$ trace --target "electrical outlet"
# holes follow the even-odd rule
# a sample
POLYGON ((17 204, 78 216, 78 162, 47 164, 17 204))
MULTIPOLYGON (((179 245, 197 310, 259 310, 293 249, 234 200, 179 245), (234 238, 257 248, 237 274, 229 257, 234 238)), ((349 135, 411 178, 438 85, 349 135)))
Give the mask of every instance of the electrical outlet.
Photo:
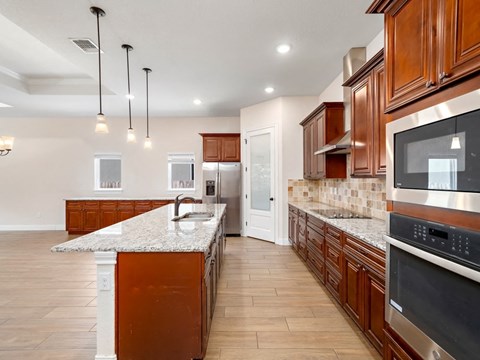
POLYGON ((111 289, 111 285, 110 278, 111 274, 108 272, 101 272, 100 274, 99 272, 98 283, 97 285, 100 291, 110 291, 111 289))

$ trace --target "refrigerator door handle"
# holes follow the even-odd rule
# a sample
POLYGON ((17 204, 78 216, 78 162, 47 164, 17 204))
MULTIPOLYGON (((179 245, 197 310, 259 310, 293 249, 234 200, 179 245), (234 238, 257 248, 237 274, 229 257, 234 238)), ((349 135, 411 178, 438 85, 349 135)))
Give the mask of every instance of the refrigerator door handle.
POLYGON ((219 171, 217 174, 217 203, 220 203, 221 201, 221 175, 219 171))

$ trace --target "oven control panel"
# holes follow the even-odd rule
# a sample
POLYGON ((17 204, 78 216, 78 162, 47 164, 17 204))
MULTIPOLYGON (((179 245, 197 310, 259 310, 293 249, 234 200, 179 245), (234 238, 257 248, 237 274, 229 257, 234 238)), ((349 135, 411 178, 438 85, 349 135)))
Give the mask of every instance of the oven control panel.
POLYGON ((428 251, 436 253, 453 261, 465 263, 476 268, 480 267, 480 232, 476 232, 469 230, 448 225, 431 222, 425 220, 393 213, 390 213, 390 236, 392 237, 428 251))

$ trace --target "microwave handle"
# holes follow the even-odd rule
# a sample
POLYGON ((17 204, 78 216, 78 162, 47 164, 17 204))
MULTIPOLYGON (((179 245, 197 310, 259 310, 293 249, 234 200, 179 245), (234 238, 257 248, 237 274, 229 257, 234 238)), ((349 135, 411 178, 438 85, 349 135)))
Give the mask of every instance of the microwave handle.
POLYGON ((393 246, 405 251, 410 254, 414 256, 418 257, 443 268, 451 271, 459 275, 480 283, 480 272, 469 268, 433 254, 425 251, 393 238, 387 235, 384 235, 383 238, 387 243, 387 258, 391 259, 390 258, 390 246, 393 246))

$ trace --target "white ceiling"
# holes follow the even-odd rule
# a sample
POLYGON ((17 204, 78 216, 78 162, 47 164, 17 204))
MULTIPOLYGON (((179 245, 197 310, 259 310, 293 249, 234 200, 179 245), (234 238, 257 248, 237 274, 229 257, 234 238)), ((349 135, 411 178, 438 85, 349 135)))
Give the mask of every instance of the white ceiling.
POLYGON ((96 43, 96 18, 88 11, 91 5, 102 7, 108 15, 100 20, 102 48, 103 82, 105 87, 104 112, 107 116, 126 116, 128 107, 126 97, 126 55, 121 45, 126 42, 135 48, 130 54, 132 93, 136 95, 132 107, 134 116, 144 115, 145 111, 145 75, 141 68, 150 67, 153 71, 150 75, 150 115, 155 116, 238 116, 241 108, 280 96, 317 95, 341 72, 343 55, 352 47, 366 46, 383 27, 383 16, 363 14, 373 0, 96 0, 0 0, 0 102, 14 106, 10 108, 0 108, 0 117, 33 116, 95 116, 98 111, 98 72, 96 55, 84 54, 70 42, 69 38, 88 37, 96 43), (275 47, 282 42, 292 44, 292 51, 285 55, 276 54, 275 47), (269 95, 263 91, 266 86, 274 86, 275 92, 269 95), (204 103, 199 106, 193 104, 193 98, 200 98, 204 103))

